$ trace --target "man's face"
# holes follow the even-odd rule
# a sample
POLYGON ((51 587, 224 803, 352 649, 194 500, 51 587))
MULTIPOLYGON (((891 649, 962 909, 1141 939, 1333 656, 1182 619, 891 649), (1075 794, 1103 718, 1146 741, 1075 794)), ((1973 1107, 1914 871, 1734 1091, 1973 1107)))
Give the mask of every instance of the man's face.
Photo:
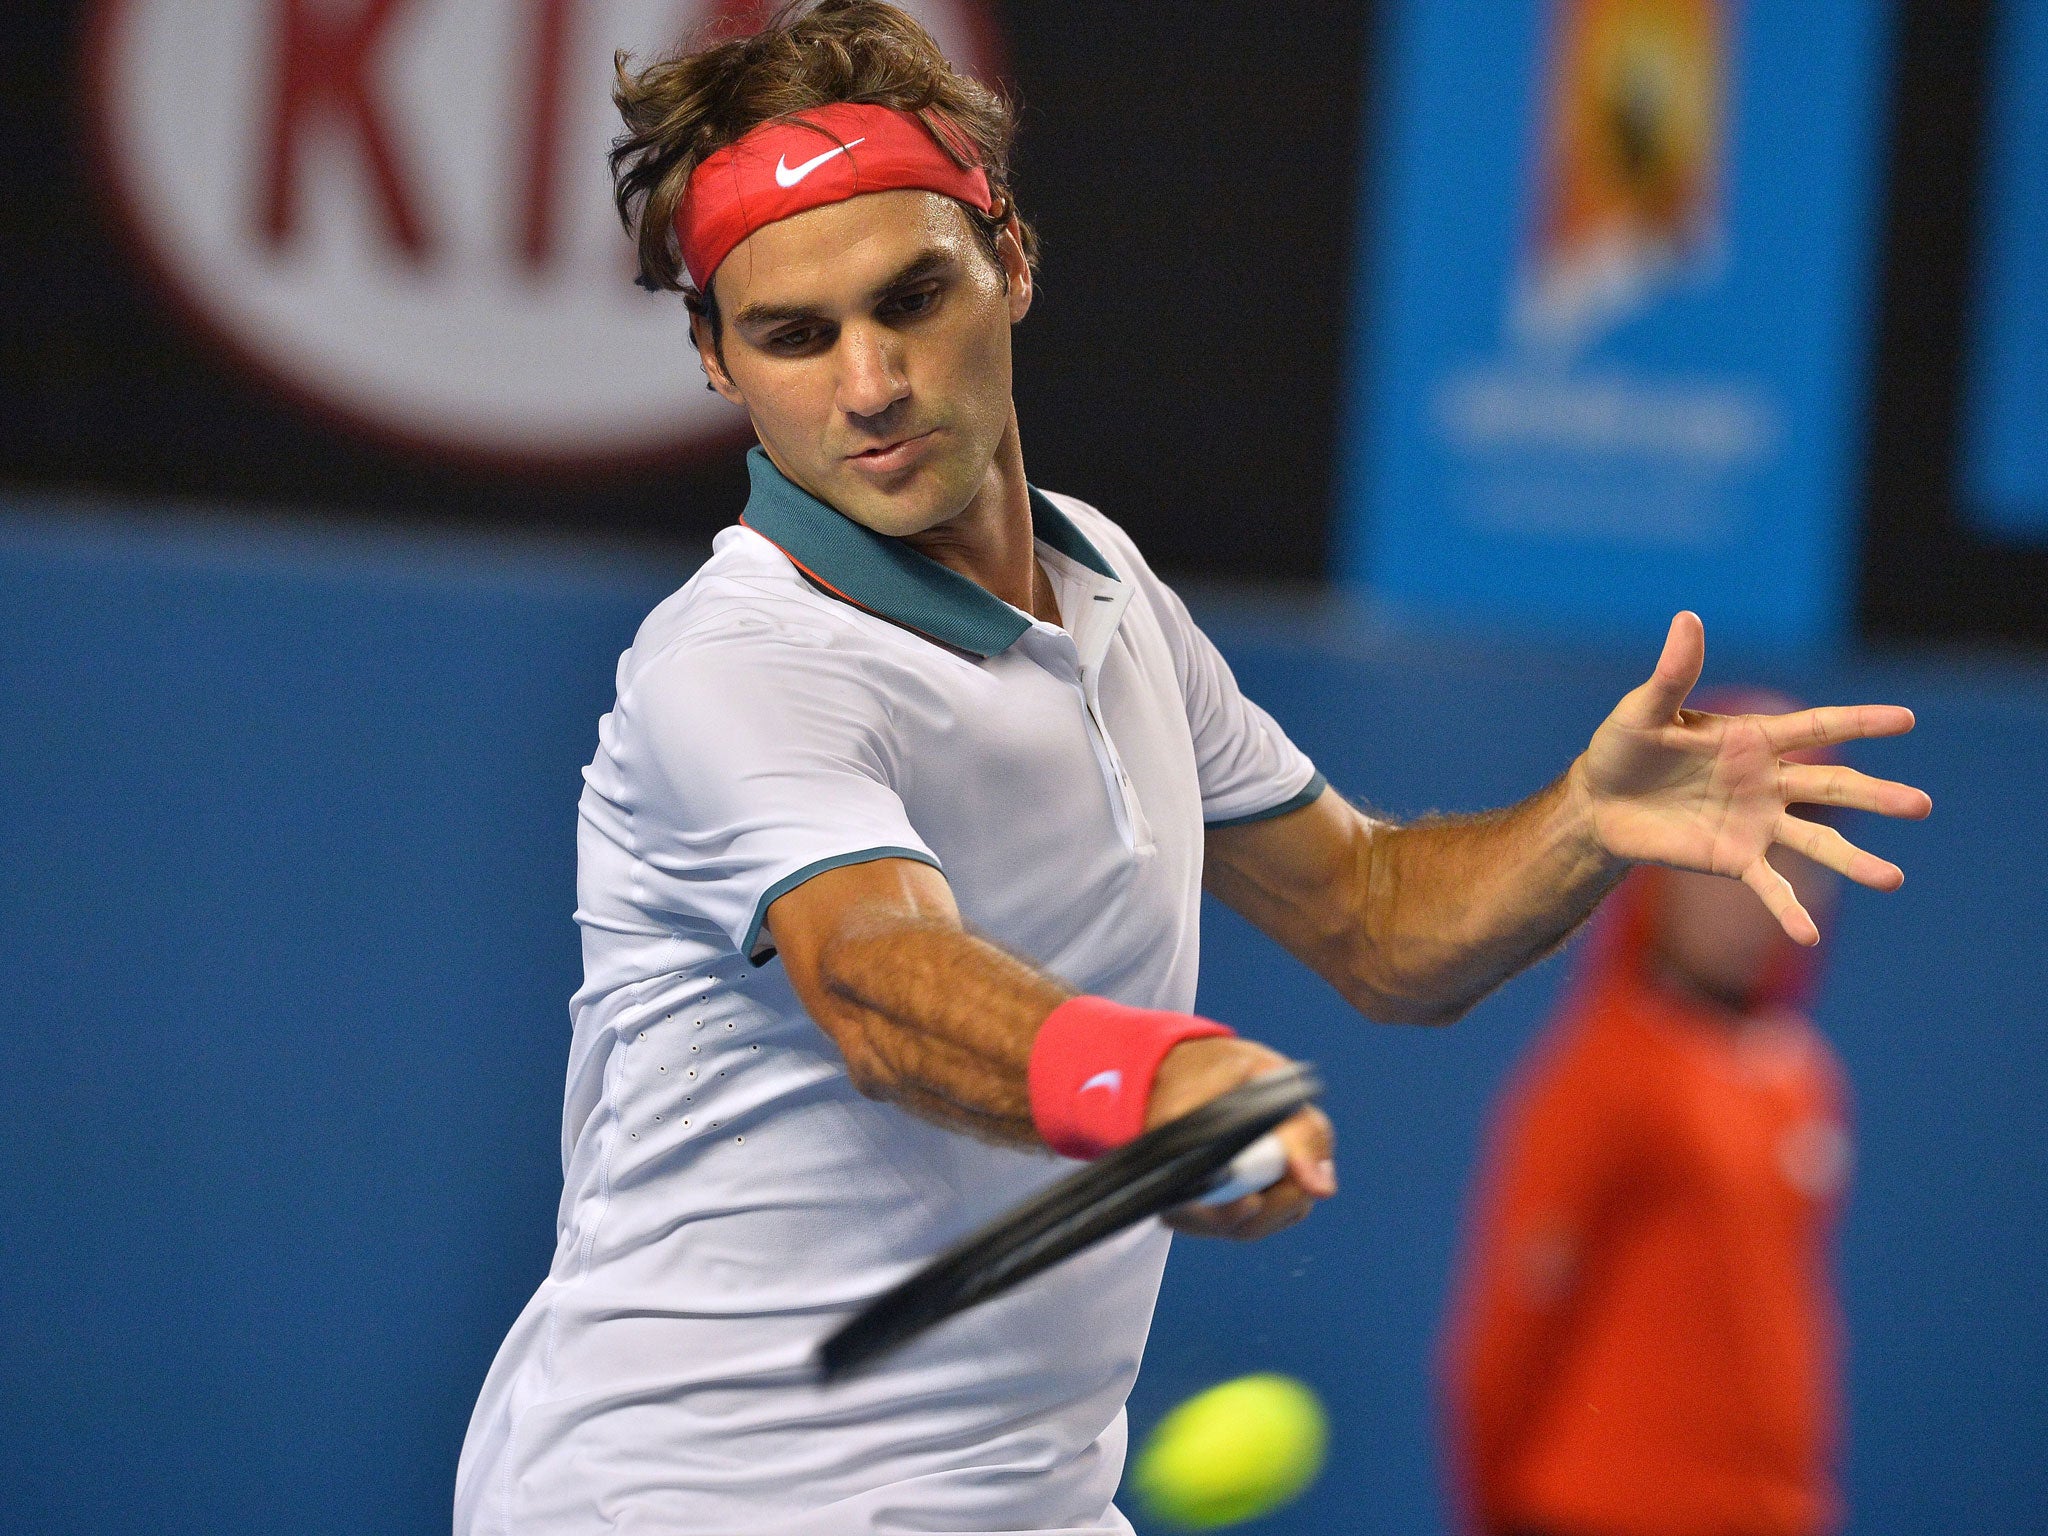
POLYGON ((714 275, 714 290, 724 322, 722 367, 703 321, 696 326, 699 346, 715 388, 747 409, 770 460, 797 485, 876 532, 902 538, 956 518, 989 480, 993 456, 1011 422, 1011 327, 1030 306, 1030 276, 1012 234, 1002 237, 1003 266, 992 263, 959 204, 935 193, 896 189, 826 205, 762 227, 733 249, 714 275))

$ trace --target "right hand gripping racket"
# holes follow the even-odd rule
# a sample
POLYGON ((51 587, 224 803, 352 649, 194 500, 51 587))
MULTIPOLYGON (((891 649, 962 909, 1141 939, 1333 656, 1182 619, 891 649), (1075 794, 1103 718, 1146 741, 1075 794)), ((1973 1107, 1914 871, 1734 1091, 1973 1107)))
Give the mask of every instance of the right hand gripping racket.
POLYGON ((817 1354, 820 1380, 831 1382, 968 1308, 995 1297, 1062 1260, 1145 1219, 1187 1203, 1218 1204, 1267 1187, 1285 1174, 1286 1156, 1273 1129, 1319 1096, 1323 1085, 1312 1066, 1296 1063, 1246 1083, 1096 1159, 968 1237, 872 1302, 824 1341, 817 1354))

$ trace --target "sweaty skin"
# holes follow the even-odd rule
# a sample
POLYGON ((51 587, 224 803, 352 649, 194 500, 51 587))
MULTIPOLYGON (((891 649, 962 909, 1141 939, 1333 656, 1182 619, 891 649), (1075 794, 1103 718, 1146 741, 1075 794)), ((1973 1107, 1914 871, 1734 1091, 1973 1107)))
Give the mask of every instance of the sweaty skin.
POLYGON ((723 366, 700 318, 697 341, 714 388, 748 409, 763 448, 785 477, 858 523, 906 543, 1036 617, 1059 621, 1034 555, 1022 452, 1011 394, 1011 328, 1029 312, 1034 286, 1013 221, 999 243, 1000 266, 991 262, 958 203, 936 193, 895 189, 824 206, 763 227, 733 250, 712 280, 725 325, 723 366))
MULTIPOLYGON (((1025 1077, 1038 1025, 1074 990, 963 927, 943 875, 916 860, 883 859, 824 872, 770 905, 768 921, 796 995, 841 1049, 856 1089, 942 1124, 1003 1144, 1042 1145, 1032 1121, 1025 1077)), ((1335 1194, 1334 1132, 1322 1112, 1311 1107, 1278 1128, 1289 1158, 1287 1177, 1270 1189, 1221 1207, 1184 1210, 1171 1218, 1181 1230, 1246 1239, 1263 1236, 1305 1217, 1314 1200, 1335 1194)), ((1167 1054, 1148 1107, 1148 1126, 1159 1124, 1286 1062, 1284 1056, 1247 1039, 1212 1038, 1182 1043, 1167 1054)))
MULTIPOLYGON (((1783 845, 1872 888, 1896 889, 1902 872, 1786 809, 1797 801, 1918 818, 1932 807, 1923 792, 1840 768, 1784 763, 1783 751, 1909 731, 1911 712, 1885 705, 1730 718, 1682 709, 1704 665, 1704 627, 1688 612, 1675 617, 1653 677, 1623 698, 1564 777, 1508 811, 1397 826, 1368 817, 1331 791, 1298 812, 1208 834, 1206 885, 1319 973, 1365 1016, 1392 1021, 1447 1023, 1569 934, 1632 862, 1649 860, 1741 879, 1796 942, 1817 942, 1816 926, 1766 854, 1783 845)), ((852 198, 764 226, 735 248, 712 280, 725 328, 719 345, 700 316, 693 335, 713 388, 747 409, 766 453, 788 479, 859 523, 904 542, 1037 618, 1061 622, 1051 588, 1035 558, 1020 438, 1011 395, 1010 328, 1029 312, 1033 284, 1013 218, 992 262, 957 202, 929 192, 893 191, 852 198)), ((1036 1029, 1071 989, 964 929, 943 876, 921 863, 884 859, 819 875, 776 900, 765 918, 799 999, 842 1049, 857 1087, 933 1120, 997 1140, 1035 1144, 1024 1082, 1036 1029)), ((1177 1218, 1183 1229, 1250 1238, 1297 1220, 1336 1188, 1328 1120, 1310 1109, 1282 1126, 1290 1172, 1268 1192, 1177 1218)), ((1176 1046, 1162 1062, 1150 1107, 1156 1125, 1283 1061, 1252 1040, 1203 1039, 1176 1046)))

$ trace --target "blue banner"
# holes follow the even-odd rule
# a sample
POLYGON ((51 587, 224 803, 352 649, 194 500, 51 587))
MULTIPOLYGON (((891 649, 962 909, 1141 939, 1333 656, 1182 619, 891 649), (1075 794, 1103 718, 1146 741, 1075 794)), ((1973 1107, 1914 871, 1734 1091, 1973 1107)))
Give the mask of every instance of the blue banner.
POLYGON ((1971 323, 1961 499, 1972 521, 1994 537, 2048 540, 2048 109, 2048 2, 2021 0, 1998 7, 1978 262, 1971 323))
POLYGON ((1653 638, 1678 607, 1701 611, 1714 638, 1756 645, 1827 645, 1843 635, 1850 607, 1850 523, 1868 336, 1885 9, 1873 0, 1407 0, 1392 10, 1374 195, 1369 197, 1346 461, 1342 570, 1390 608, 1458 622, 1653 638))

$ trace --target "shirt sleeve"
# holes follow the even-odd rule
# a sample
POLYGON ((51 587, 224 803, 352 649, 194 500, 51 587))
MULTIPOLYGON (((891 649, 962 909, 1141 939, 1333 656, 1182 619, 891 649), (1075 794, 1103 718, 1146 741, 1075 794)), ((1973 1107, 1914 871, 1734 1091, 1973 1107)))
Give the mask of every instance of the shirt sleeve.
POLYGON ((1181 683, 1196 754, 1205 826, 1212 830, 1271 818, 1310 804, 1320 795, 1328 782, 1267 712, 1244 696, 1227 662, 1169 587, 1155 582, 1181 683))
POLYGON ((894 785, 895 751, 885 702, 856 650, 791 643, 755 632, 672 647, 650 661, 621 695, 618 746, 624 778, 638 787, 633 821, 636 853, 656 874, 665 904, 723 930, 738 953, 759 966, 775 953, 763 926, 768 907, 782 895, 829 869, 884 858, 910 858, 940 868, 940 862, 913 826, 894 785))

